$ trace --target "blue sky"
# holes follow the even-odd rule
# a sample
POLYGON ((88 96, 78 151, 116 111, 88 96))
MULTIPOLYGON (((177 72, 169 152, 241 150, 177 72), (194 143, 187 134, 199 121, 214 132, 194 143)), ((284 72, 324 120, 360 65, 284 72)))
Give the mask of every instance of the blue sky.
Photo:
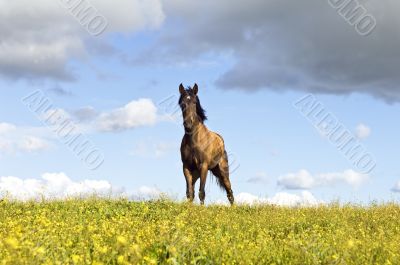
MULTIPOLYGON (((209 1, 188 3, 180 1, 126 1, 117 2, 112 13, 105 1, 90 1, 109 22, 106 32, 94 37, 70 14, 57 4, 45 9, 46 0, 34 5, 23 0, 7 6, 10 12, 0 13, 7 19, 22 22, 9 30, 3 29, 5 36, 0 50, 0 125, 0 190, 18 193, 30 191, 29 183, 21 183, 13 189, 4 177, 13 177, 21 181, 32 179, 40 181, 43 174, 63 172, 74 183, 90 180, 105 181, 113 186, 136 192, 145 187, 167 193, 178 199, 184 198, 185 186, 179 150, 183 129, 179 114, 175 120, 166 118, 177 104, 179 84, 192 85, 196 82, 199 86, 199 96, 209 118, 205 125, 223 136, 235 170, 231 175, 234 193, 244 198, 254 195, 260 198, 269 198, 311 195, 317 201, 363 202, 399 200, 400 172, 398 157, 400 128, 398 124, 400 92, 394 67, 399 63, 398 51, 394 47, 391 53, 387 50, 398 43, 399 31, 391 27, 390 0, 382 8, 370 3, 366 7, 370 13, 375 12, 378 26, 369 36, 362 37, 328 5, 306 0, 293 20, 298 22, 295 33, 290 19, 284 20, 274 17, 275 12, 291 18, 290 1, 252 1, 241 11, 239 1, 229 8, 224 1, 213 4, 209 1), (369 175, 363 175, 292 105, 295 101, 311 93, 355 135, 376 160, 376 168, 369 175), (96 170, 91 170, 52 133, 20 99, 38 89, 44 92, 57 109, 62 109, 68 117, 85 130, 85 134, 105 156, 104 163, 96 170), (133 107, 141 99, 147 99, 151 107, 140 111, 133 107), (318 25, 308 25, 307 18, 308 12, 315 12, 318 25), (105 122, 118 123, 119 129, 104 130, 105 122), (204 12, 213 6, 207 17, 194 11, 204 12), (382 13, 387 15, 386 20, 380 20, 382 13), (123 108, 131 102, 133 109, 123 108), (66 29, 55 28, 62 23, 66 29)), ((206 190, 208 201, 226 200, 214 181, 209 177, 206 190)))

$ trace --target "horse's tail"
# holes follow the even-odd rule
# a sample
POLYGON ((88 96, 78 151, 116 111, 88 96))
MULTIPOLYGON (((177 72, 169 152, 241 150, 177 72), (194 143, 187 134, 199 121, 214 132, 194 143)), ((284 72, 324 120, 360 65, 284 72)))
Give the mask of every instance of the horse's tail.
POLYGON ((224 154, 223 158, 225 161, 224 165, 225 163, 225 165, 223 169, 226 173, 228 176, 229 178, 229 164, 228 155, 225 149, 224 150, 224 154))
POLYGON ((221 159, 222 161, 223 159, 223 163, 219 163, 215 168, 211 170, 211 176, 212 174, 215 178, 218 185, 221 189, 225 191, 225 185, 223 181, 223 176, 227 176, 229 179, 229 165, 228 156, 226 150, 224 150, 224 153, 221 159), (220 167, 222 166, 223 168, 220 167))

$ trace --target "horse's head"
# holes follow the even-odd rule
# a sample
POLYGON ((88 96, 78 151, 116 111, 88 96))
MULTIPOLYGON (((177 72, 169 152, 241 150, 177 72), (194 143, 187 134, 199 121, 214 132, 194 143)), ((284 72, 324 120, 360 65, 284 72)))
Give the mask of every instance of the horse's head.
POLYGON ((197 95, 198 93, 198 85, 196 84, 191 88, 185 89, 182 83, 179 87, 180 96, 179 103, 182 111, 184 124, 185 129, 190 131, 199 122, 203 123, 207 119, 203 110, 200 104, 200 101, 197 95))

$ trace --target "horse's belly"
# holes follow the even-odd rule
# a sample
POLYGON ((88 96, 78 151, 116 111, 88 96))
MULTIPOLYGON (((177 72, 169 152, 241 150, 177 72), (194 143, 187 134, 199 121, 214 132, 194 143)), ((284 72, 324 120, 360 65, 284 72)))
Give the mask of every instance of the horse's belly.
POLYGON ((206 163, 207 164, 209 169, 211 169, 215 167, 220 163, 221 157, 220 155, 215 155, 213 156, 208 154, 208 155, 203 151, 198 151, 197 149, 197 151, 193 153, 193 164, 194 164, 196 168, 200 169, 202 163, 206 163), (194 155, 197 154, 199 155, 194 155))
POLYGON ((209 167, 211 169, 216 167, 220 162, 221 158, 222 157, 218 156, 211 160, 211 164, 210 162, 209 167))
POLYGON ((199 159, 195 157, 193 157, 192 162, 192 163, 195 168, 200 169, 200 166, 201 164, 199 159))
POLYGON ((191 147, 187 146, 189 147, 183 149, 182 158, 183 162, 192 168, 200 169, 202 164, 205 163, 207 164, 209 169, 215 168, 220 162, 222 158, 222 153, 217 150, 204 150, 201 148, 195 148, 191 147))

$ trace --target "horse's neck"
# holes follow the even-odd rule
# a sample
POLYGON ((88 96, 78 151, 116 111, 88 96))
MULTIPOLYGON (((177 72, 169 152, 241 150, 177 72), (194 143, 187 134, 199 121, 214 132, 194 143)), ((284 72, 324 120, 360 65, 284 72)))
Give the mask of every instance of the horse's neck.
POLYGON ((202 123, 198 123, 194 128, 193 131, 194 132, 189 135, 192 145, 196 145, 197 146, 201 144, 206 138, 207 140, 207 135, 209 132, 209 131, 206 126, 202 123))

